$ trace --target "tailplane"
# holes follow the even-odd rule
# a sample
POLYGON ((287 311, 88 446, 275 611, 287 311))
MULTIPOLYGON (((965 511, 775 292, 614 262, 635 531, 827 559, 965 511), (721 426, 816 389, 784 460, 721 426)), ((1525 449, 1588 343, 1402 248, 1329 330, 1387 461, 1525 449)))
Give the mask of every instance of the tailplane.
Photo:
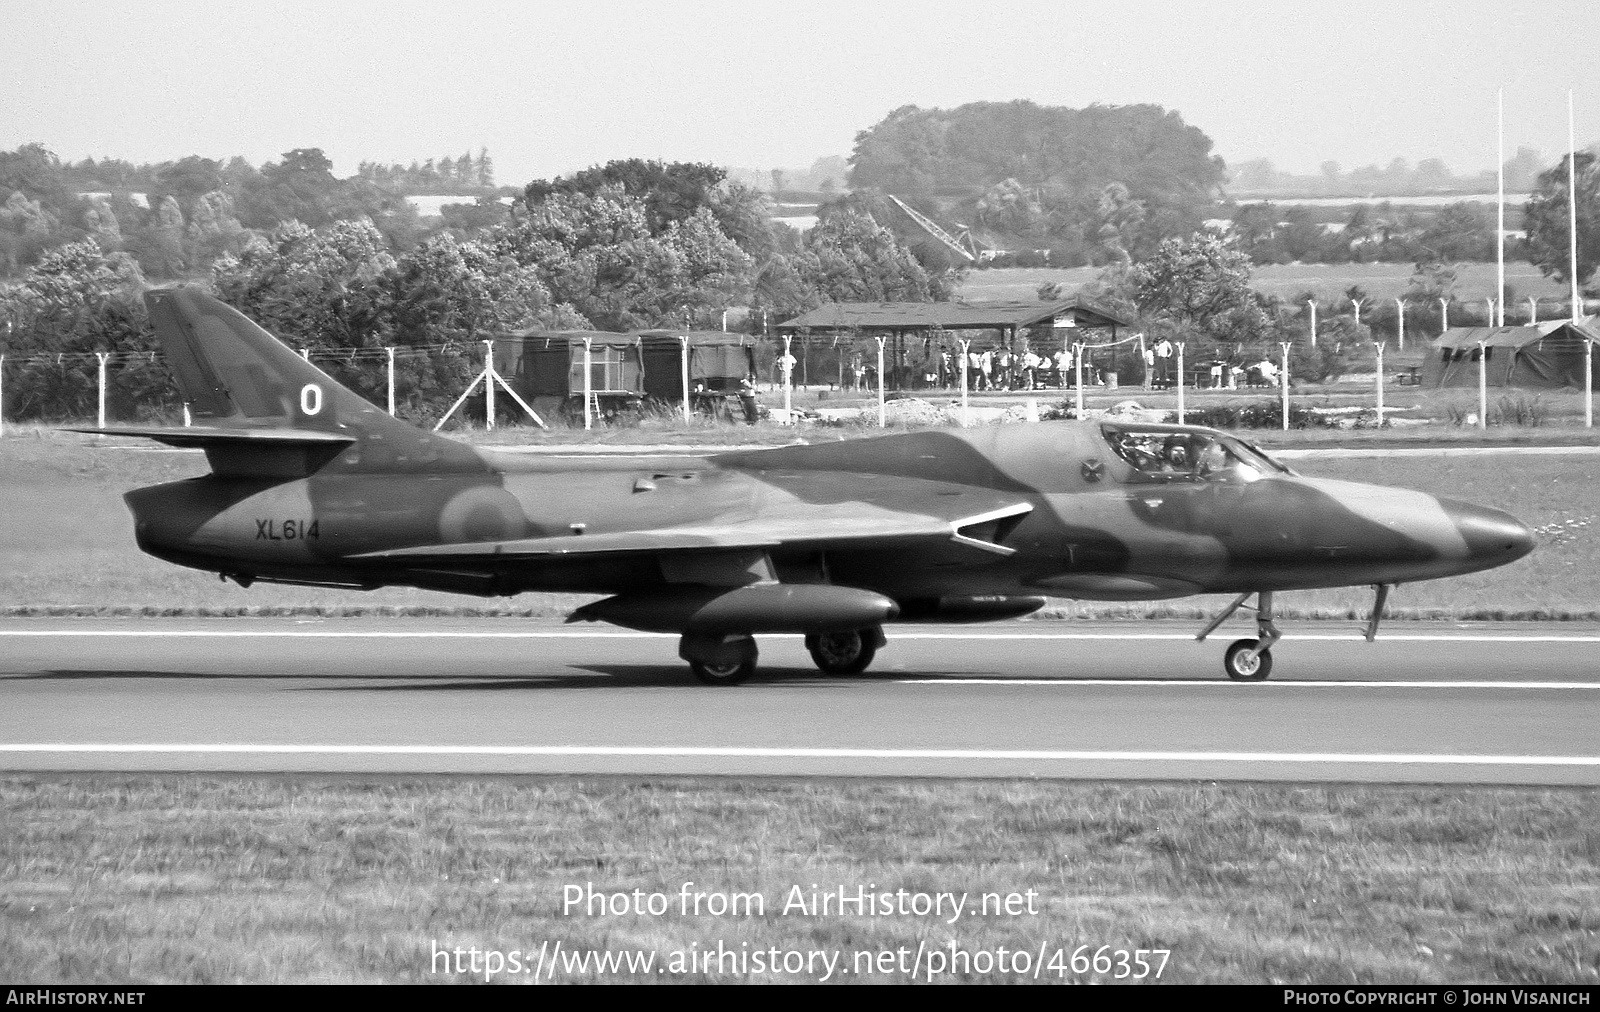
POLYGON ((181 428, 117 428, 73 430, 150 438, 176 446, 199 446, 205 450, 214 470, 222 474, 282 477, 300 477, 329 466, 348 472, 454 472, 486 470, 483 460, 472 448, 393 418, 310 363, 243 314, 194 286, 149 291, 144 295, 149 315, 181 394, 195 424, 181 428))

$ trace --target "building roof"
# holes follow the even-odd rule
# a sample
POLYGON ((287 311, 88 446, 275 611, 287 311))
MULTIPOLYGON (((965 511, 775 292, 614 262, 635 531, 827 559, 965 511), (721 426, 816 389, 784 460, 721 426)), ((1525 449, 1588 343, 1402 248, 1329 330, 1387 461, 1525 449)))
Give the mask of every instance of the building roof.
POLYGON ((779 331, 944 330, 968 330, 1025 328, 1066 316, 1078 327, 1130 327, 1133 322, 1108 309, 1077 298, 1050 301, 1014 300, 987 302, 850 302, 830 303, 776 326, 779 331))
POLYGON ((630 347, 641 344, 649 345, 670 343, 673 347, 678 347, 681 338, 687 336, 692 347, 749 345, 755 343, 755 338, 747 334, 716 331, 684 331, 664 329, 629 332, 625 333, 573 330, 558 331, 534 329, 526 329, 503 335, 508 338, 520 339, 527 343, 541 343, 546 347, 581 346, 586 338, 593 347, 630 347))
POLYGON ((1532 326, 1500 327, 1472 327, 1450 328, 1429 343, 1433 349, 1474 349, 1481 343, 1490 348, 1506 347, 1519 348, 1554 336, 1558 340, 1581 342, 1600 343, 1600 333, 1593 328, 1594 317, 1588 317, 1576 324, 1569 320, 1552 320, 1532 326))

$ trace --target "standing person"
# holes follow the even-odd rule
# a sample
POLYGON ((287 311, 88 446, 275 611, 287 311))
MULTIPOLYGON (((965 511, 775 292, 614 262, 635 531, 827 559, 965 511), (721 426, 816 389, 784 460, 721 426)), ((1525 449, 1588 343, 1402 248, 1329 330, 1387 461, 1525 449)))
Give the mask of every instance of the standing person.
POLYGON ((1031 391, 1037 387, 1037 375, 1042 362, 1041 358, 1029 347, 1022 358, 1023 375, 1026 388, 1031 391))
POLYGON ((747 424, 754 425, 759 419, 759 410, 756 395, 755 375, 748 374, 741 380, 738 390, 738 395, 747 424))
POLYGON ((1154 351, 1147 347, 1143 354, 1144 367, 1143 388, 1147 390, 1152 389, 1155 383, 1155 365, 1156 359, 1154 351))
POLYGON ((1072 353, 1069 346, 1064 345, 1054 356, 1058 385, 1060 389, 1067 389, 1072 372, 1073 366, 1072 353))
POLYGON ((1164 388, 1172 386, 1171 368, 1173 355, 1175 350, 1171 342, 1164 338, 1154 346, 1154 354, 1156 361, 1158 385, 1164 388))
POLYGON ((992 389, 994 378, 994 367, 995 357, 993 348, 986 348, 980 356, 980 388, 986 390, 992 389))

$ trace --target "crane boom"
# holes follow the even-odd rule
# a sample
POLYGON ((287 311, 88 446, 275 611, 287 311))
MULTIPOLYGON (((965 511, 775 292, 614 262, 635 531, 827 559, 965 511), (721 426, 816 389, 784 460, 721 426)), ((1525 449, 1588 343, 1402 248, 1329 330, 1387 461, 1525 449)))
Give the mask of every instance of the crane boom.
POLYGON ((915 210, 899 198, 889 194, 889 198, 899 207, 916 223, 936 239, 968 261, 975 261, 975 256, 960 244, 951 235, 930 219, 915 210))

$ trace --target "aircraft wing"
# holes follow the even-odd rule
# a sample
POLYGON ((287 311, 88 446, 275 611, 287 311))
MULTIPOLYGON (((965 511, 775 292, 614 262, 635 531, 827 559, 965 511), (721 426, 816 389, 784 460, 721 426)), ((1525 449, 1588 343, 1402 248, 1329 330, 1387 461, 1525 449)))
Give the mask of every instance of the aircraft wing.
POLYGON ((358 560, 466 561, 513 558, 745 549, 767 550, 784 546, 867 548, 912 540, 943 540, 1003 556, 1015 555, 1015 550, 985 538, 987 525, 1014 522, 1033 510, 1032 503, 1021 502, 967 517, 950 519, 858 506, 841 505, 785 509, 783 516, 757 518, 716 525, 691 525, 631 531, 432 545, 365 553, 351 557, 358 560))
POLYGON ((287 428, 228 429, 206 426, 187 427, 72 427, 65 430, 89 434, 146 438, 176 447, 257 446, 299 446, 316 445, 334 447, 356 443, 356 437, 339 433, 287 428))

